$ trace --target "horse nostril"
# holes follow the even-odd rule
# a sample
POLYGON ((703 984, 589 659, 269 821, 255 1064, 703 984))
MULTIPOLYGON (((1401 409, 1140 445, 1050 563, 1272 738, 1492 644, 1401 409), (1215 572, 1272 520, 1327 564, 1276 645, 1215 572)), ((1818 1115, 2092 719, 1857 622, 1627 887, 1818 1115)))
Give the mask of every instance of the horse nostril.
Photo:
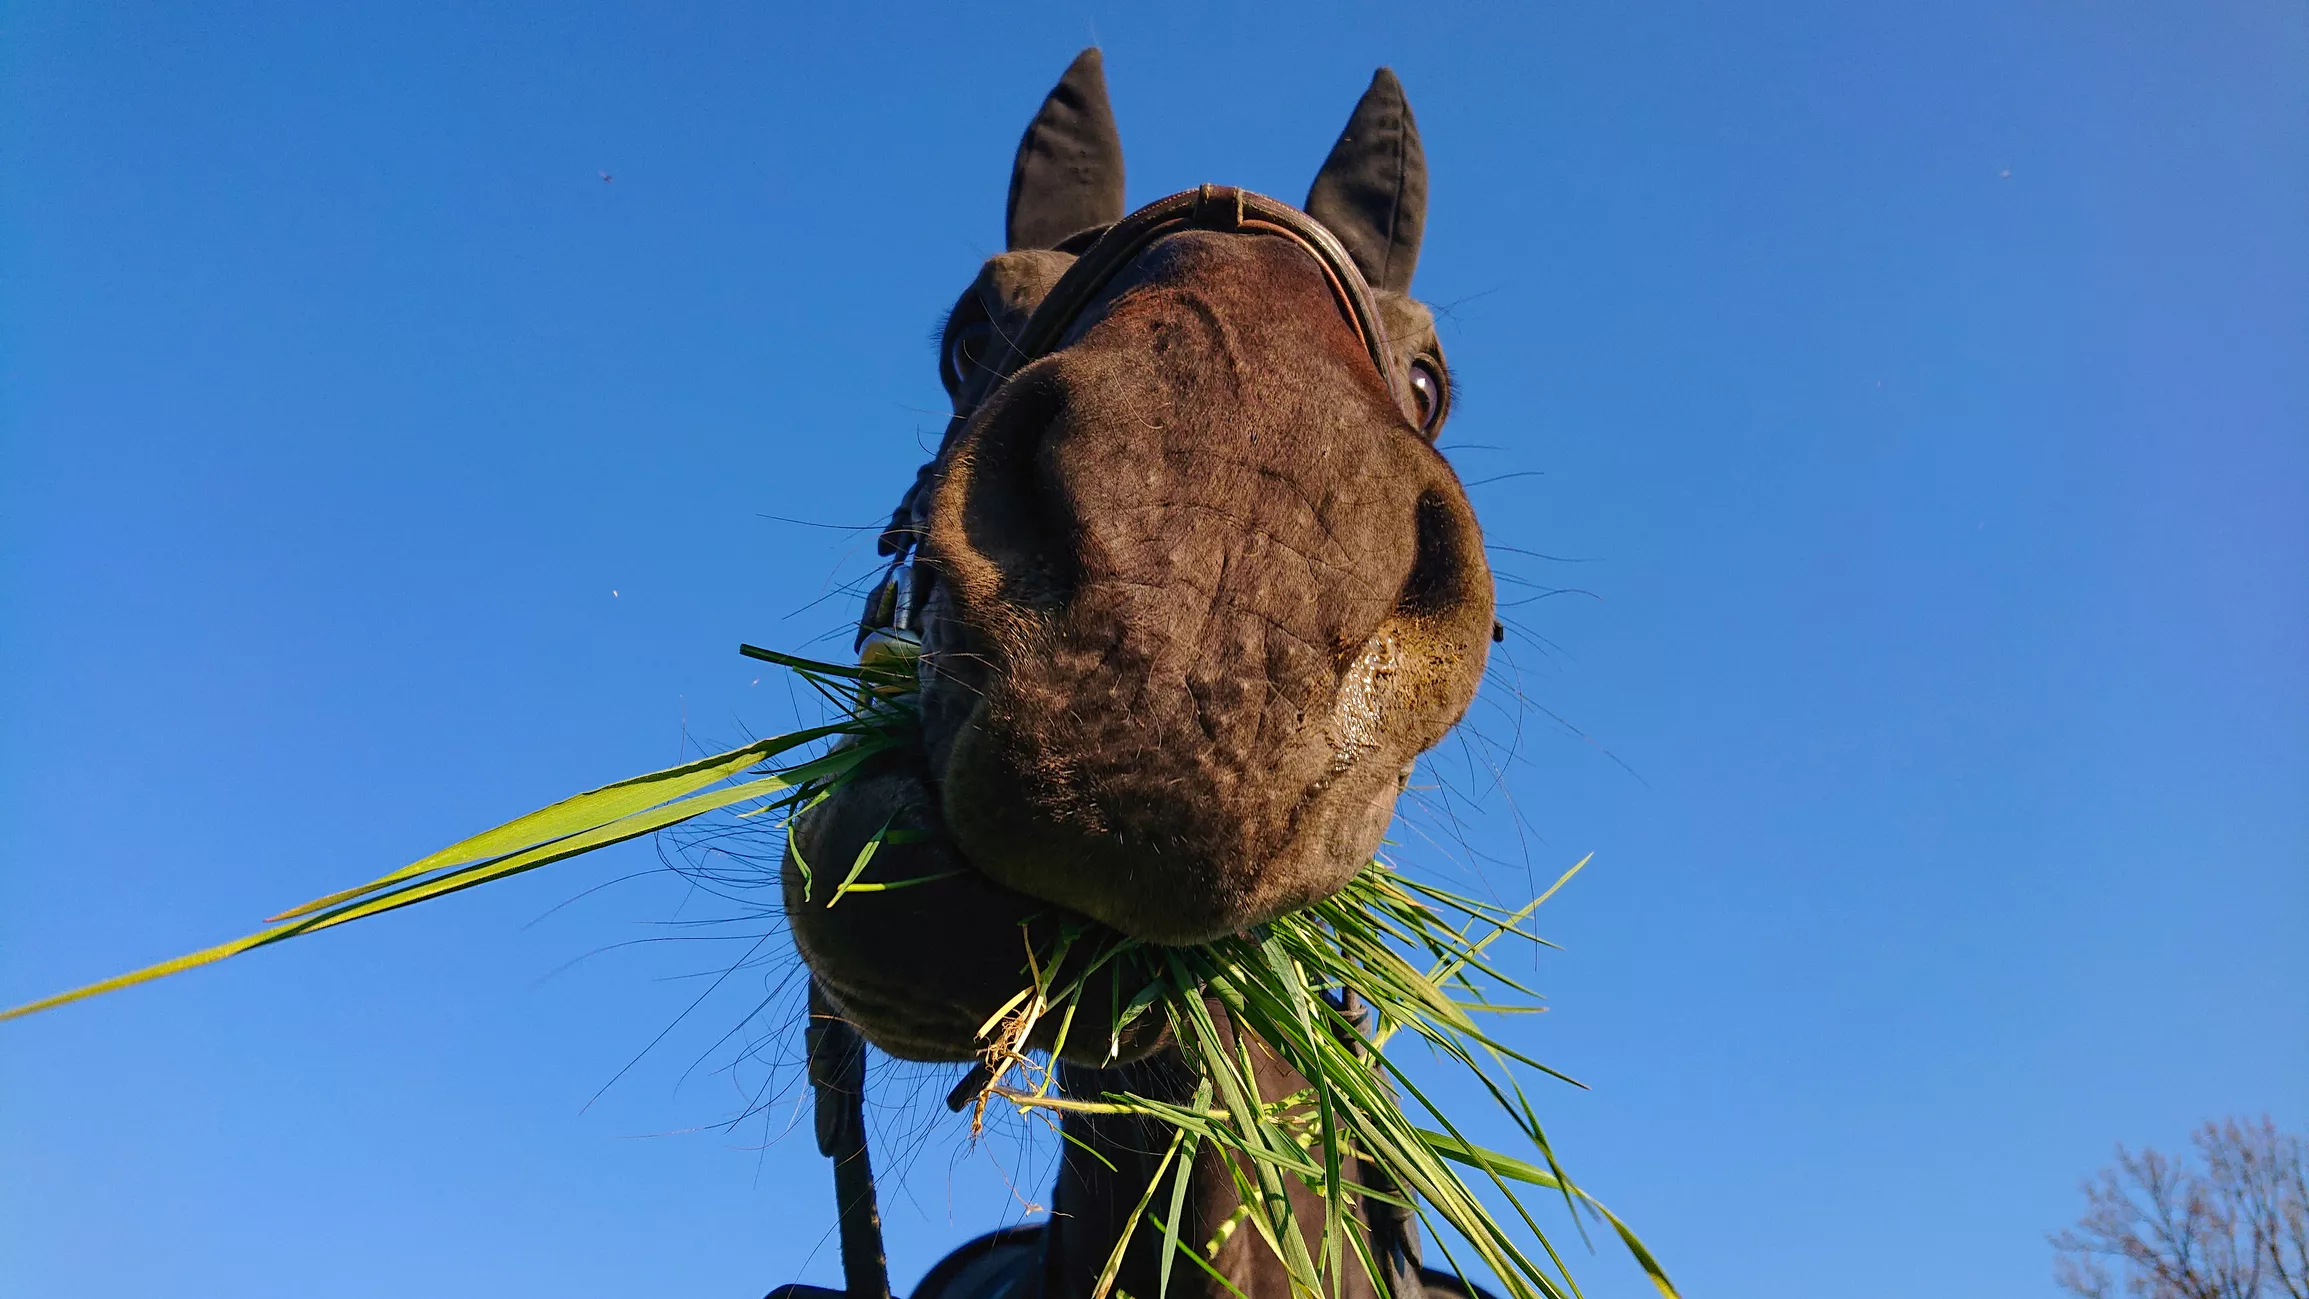
POLYGON ((1464 523, 1439 491, 1431 489, 1420 495, 1415 507, 1415 547, 1413 564, 1397 600, 1397 611, 1410 617, 1431 617, 1447 611, 1461 598, 1464 577, 1462 555, 1465 542, 1464 523))
POLYGON ((994 603, 1047 611, 1065 605, 1078 581, 1076 549, 1079 529, 1065 485, 1054 475, 1048 438, 1065 413, 1065 391, 1052 381, 1015 381, 981 417, 982 424, 936 496, 932 508, 960 527, 947 530, 944 558, 963 602, 983 609, 994 603))

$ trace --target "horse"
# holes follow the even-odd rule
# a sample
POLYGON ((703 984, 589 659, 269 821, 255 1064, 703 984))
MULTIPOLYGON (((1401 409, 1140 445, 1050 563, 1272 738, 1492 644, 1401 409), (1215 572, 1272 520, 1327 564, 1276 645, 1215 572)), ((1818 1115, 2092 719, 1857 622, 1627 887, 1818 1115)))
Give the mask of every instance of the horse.
MULTIPOLYGON (((1435 444, 1452 392, 1431 311, 1410 296, 1428 197, 1423 146, 1398 78, 1377 70, 1299 208, 1231 186, 1205 185, 1131 211, 1099 50, 1074 59, 1025 130, 1009 180, 1005 251, 985 261, 942 326, 937 364, 953 417, 879 538, 891 566, 860 623, 864 653, 901 641, 914 655, 920 743, 880 754, 793 823, 780 878, 792 938, 812 978, 811 1058, 822 1148, 835 1155, 847 1291, 783 1286, 783 1299, 888 1299, 858 1102, 863 1044, 914 1062, 973 1061, 981 1029, 1021 987, 1023 951, 1066 927, 1185 945, 1235 933, 1334 893, 1372 858, 1417 759, 1468 710, 1499 629, 1480 529, 1462 484, 1435 444), (875 839, 862 879, 911 885, 811 901, 803 861, 851 863, 875 839)), ((1087 1299, 1148 1189, 1166 1133, 1141 1116, 1070 1112, 1048 1219, 974 1240, 931 1270, 912 1299, 1087 1299)), ((1243 1210, 1230 1169, 1206 1145, 1191 1167, 1180 1236, 1203 1251, 1166 1278, 1181 1299, 1290 1299, 1290 1275, 1256 1231, 1234 1231, 1243 1210)), ((1126 1091, 1187 1102, 1195 1080, 1158 1029, 1057 1052, 1062 1096, 1126 1091)), ((1458 1278, 1423 1268, 1410 1215, 1368 1199, 1358 1221, 1383 1276, 1351 1267, 1337 1299, 1467 1295, 1458 1278)), ((1150 1299, 1163 1281, 1161 1233, 1135 1233, 1110 1291, 1150 1299)), ((1261 1095, 1288 1096, 1307 1082, 1251 1043, 1261 1095)), ((1316 1231, 1323 1200, 1295 1185, 1297 1221, 1316 1231)))

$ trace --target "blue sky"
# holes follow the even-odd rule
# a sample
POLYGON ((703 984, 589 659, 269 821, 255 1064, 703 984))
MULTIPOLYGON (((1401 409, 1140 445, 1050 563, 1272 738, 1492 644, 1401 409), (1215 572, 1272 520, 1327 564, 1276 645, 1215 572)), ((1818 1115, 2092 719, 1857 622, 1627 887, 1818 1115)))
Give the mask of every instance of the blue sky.
MULTIPOLYGON (((1466 788, 1468 754, 1513 746, 1507 780, 1456 815, 1502 896, 1596 855, 1544 914, 1551 1012, 1515 1031, 1592 1090, 1542 1093, 1561 1153, 1699 1296, 2049 1295, 2049 1230, 2115 1141, 2172 1145, 2199 1119, 2234 1111, 2309 1117, 2309 15, 2270 4, 1599 6, 923 7, 855 17, 832 6, 14 4, 0 49, 5 261, 0 535, 0 1001, 18 1001, 204 943, 543 801, 792 720, 790 700, 735 644, 816 645, 851 609, 812 602, 865 567, 851 525, 883 515, 941 424, 929 329, 998 239, 1016 133, 1076 48, 1103 43, 1138 202, 1209 179, 1297 198, 1375 64, 1400 71, 1426 134, 1434 197, 1421 275, 1465 394, 1447 437, 1487 525, 1519 607, 1471 748, 1447 747, 1433 777, 1466 788)), ((720 1041, 778 971, 744 973, 680 1018, 731 951, 674 937, 698 905, 640 847, 0 1030, 0 1289, 27 1296, 520 1294, 741 1296, 835 1275, 828 1172, 786 1115, 721 1129, 767 1072, 720 1041)), ((877 1092, 896 1283, 1043 1190, 1049 1147, 1011 1134, 970 1152, 920 1069, 886 1071, 877 1092)), ((1591 1295, 1647 1293, 1621 1256, 1574 1250, 1591 1295)))

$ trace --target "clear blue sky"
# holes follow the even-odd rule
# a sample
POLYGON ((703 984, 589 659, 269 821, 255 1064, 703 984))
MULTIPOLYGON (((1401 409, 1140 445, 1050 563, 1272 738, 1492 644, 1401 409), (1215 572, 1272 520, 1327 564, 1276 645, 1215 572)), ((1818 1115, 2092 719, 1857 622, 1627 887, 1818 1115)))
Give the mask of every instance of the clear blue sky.
MULTIPOLYGON (((1692 1296, 2048 1295, 2047 1231, 2115 1142, 2174 1144, 2195 1120, 2236 1110, 2309 1123, 2309 10, 2266 3, 1466 7, 935 6, 866 20, 849 6, 12 4, 0 46, 6 264, 0 554, 0 1002, 24 999, 198 945, 548 799, 791 719, 785 691, 732 653, 739 640, 808 646, 852 611, 811 601, 864 568, 853 536, 769 517, 864 524, 885 512, 941 422, 928 330, 999 237, 1008 160, 1026 116, 1077 47, 1104 43, 1137 201, 1210 179, 1297 197, 1375 64, 1401 72, 1426 135, 1435 195, 1421 276, 1466 394, 1448 437, 1496 543, 1580 563, 1501 553, 1520 605, 1484 737, 1519 749, 1506 783, 1462 816, 1503 894, 1592 850, 1594 866, 1547 909, 1549 1013, 1516 1031, 1593 1091, 1541 1093, 1566 1159, 1642 1229, 1692 1296)), ((663 875, 555 904, 657 861, 645 846, 0 1030, 0 1293, 29 1296, 756 1295, 788 1279, 834 1280, 829 1177, 803 1132, 719 1129, 763 1070, 718 1071, 765 975, 740 975, 587 1109, 731 954, 701 943, 603 949, 698 912, 663 875)), ((939 1253, 1043 1190, 1047 1145, 967 1151, 917 1069, 885 1078, 885 1202, 901 1288, 939 1253)), ((1646 1293, 1607 1247, 1580 1268, 1594 1296, 1646 1293)))

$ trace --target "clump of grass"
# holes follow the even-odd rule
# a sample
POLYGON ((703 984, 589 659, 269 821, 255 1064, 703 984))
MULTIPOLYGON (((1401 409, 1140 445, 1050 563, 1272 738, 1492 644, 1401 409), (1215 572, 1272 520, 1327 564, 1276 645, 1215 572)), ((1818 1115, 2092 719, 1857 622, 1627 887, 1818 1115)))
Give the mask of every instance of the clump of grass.
MULTIPOLYGON (((1385 1276, 1354 1223, 1366 1202, 1385 1202, 1457 1233, 1514 1299, 1559 1299, 1578 1290, 1517 1188, 1539 1187, 1606 1220, 1663 1295, 1677 1295, 1661 1267, 1629 1228, 1573 1183, 1558 1164, 1514 1066, 1560 1076, 1488 1032, 1475 1016, 1531 1010, 1536 994, 1492 962, 1497 939, 1541 942, 1521 926, 1585 861, 1515 912, 1424 883, 1376 860, 1338 894, 1243 934, 1188 948, 1111 939, 1086 962, 1067 959, 1088 926, 1062 927, 1054 951, 1024 954, 1021 992, 986 1021, 973 1132, 996 1101, 1026 1113, 1072 1110, 1144 1116, 1173 1133, 1131 1228, 1163 1234, 1162 1289, 1177 1258, 1208 1271, 1210 1262, 1180 1231, 1188 1173, 1203 1145, 1224 1153, 1247 1211, 1241 1219, 1289 1266, 1297 1292, 1340 1294, 1349 1266, 1385 1276), (1125 1031, 1158 1014, 1199 1080, 1188 1105, 1123 1092, 1092 1098, 1054 1094, 1055 1072, 1026 1049, 1047 1018, 1058 1020, 1049 1061, 1081 1034, 1104 1034, 1112 1057, 1125 1031), (1470 1075, 1530 1143, 1544 1167, 1479 1145, 1385 1049, 1406 1033, 1470 1075), (1290 1096, 1262 1096, 1246 1038, 1254 1038, 1310 1083, 1290 1096), (1085 1005, 1091 977, 1117 961, 1140 986, 1134 996, 1085 1005), (1293 1179, 1316 1191, 1326 1207, 1311 1250, 1286 1188, 1293 1179), (1467 1170, 1510 1211, 1495 1214, 1460 1170, 1467 1170), (1214 1000, 1237 1031, 1230 1037, 1210 1010, 1214 1000), (1357 1159, 1379 1175, 1354 1182, 1357 1159)), ((820 803, 874 755, 914 741, 910 663, 886 660, 852 667, 744 647, 747 655, 787 667, 836 706, 844 718, 576 795, 442 849, 379 878, 278 914, 256 933, 3 1012, 0 1021, 32 1014, 546 866, 713 813, 791 818, 820 803)), ((1095 1299, 1105 1299, 1132 1236, 1126 1235, 1107 1262, 1095 1299)), ((834 891, 899 887, 914 880, 861 886, 862 858, 834 891)))
MULTIPOLYGON (((1557 1193, 1575 1215, 1584 1207, 1607 1221, 1664 1296, 1677 1294, 1659 1264, 1626 1224, 1577 1187, 1558 1165, 1514 1065, 1563 1077, 1489 1033, 1474 1016, 1530 1010, 1535 993, 1492 963, 1492 944, 1506 935, 1540 943, 1520 926, 1586 862, 1584 858, 1543 895, 1513 912, 1430 885, 1376 860, 1338 894, 1241 935, 1181 949, 1121 940, 1054 989, 1043 973, 1063 964, 1063 948, 1036 965, 1034 985, 988 1027, 981 1106, 996 1097, 1026 1112, 1049 1110, 1141 1115, 1169 1126, 1174 1135, 1137 1215, 1137 1227, 1164 1234, 1166 1287, 1173 1256, 1204 1262, 1177 1232, 1189 1167, 1204 1142, 1227 1154, 1250 1225, 1286 1264, 1305 1293, 1336 1293, 1350 1263, 1382 1276, 1361 1233, 1348 1229, 1361 1200, 1395 1203, 1456 1231, 1516 1299, 1555 1299, 1577 1288, 1517 1189, 1533 1185, 1557 1193), (1113 1042, 1141 1015, 1160 1013, 1201 1082, 1187 1106, 1123 1092, 1092 1099, 1052 1095, 1050 1070, 1033 1089, 1003 1086, 1006 1068, 1027 1062, 1019 1048, 1043 1017, 1063 1016, 1050 1056, 1065 1048, 1091 977, 1110 961, 1123 961, 1151 976, 1120 1009, 1092 1015, 1113 1042), (1545 1168, 1478 1145, 1384 1049, 1406 1032, 1469 1073, 1530 1142, 1545 1168), (1310 1082, 1306 1091, 1263 1097, 1242 1034, 1249 1034, 1310 1082), (1284 1179, 1293 1177, 1321 1194, 1327 1208, 1310 1252, 1284 1179), (1471 1169, 1512 1211, 1505 1219, 1484 1204, 1458 1169, 1471 1169), (1386 1186, 1354 1183, 1351 1155, 1377 1167, 1386 1186), (1209 1010, 1216 999, 1239 1034, 1229 1038, 1209 1010), (1550 1266, 1543 1266, 1518 1237, 1534 1242, 1550 1266), (1168 1189, 1167 1214, 1156 1203, 1168 1189)), ((1109 1260, 1097 1294, 1103 1297, 1129 1242, 1126 1236, 1109 1260)))

